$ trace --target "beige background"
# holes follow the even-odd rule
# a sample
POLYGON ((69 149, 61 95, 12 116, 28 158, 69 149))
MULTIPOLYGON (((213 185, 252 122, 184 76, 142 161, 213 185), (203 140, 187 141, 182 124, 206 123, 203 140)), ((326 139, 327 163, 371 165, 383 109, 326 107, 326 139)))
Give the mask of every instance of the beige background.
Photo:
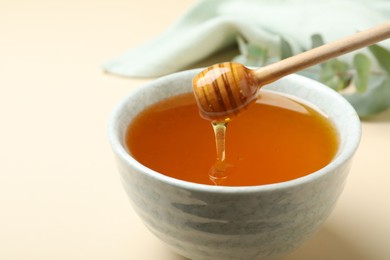
MULTIPOLYGON (((195 2, 188 0, 121 0, 80 0, 54 1, 0 0, 0 210, 0 259, 140 259, 183 260, 183 258, 171 252, 144 227, 130 206, 120 184, 107 137, 107 119, 114 105, 132 90, 149 80, 126 79, 103 74, 100 67, 101 63, 129 48, 137 46, 157 36, 195 2)), ((323 259, 390 260, 390 110, 363 123, 363 136, 346 189, 333 213, 320 231, 300 249, 284 259, 323 259)))

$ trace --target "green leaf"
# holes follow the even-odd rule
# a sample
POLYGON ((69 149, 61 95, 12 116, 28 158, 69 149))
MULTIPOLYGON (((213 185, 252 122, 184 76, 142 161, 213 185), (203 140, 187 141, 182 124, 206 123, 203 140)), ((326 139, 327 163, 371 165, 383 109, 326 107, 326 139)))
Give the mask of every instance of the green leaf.
POLYGON ((319 81, 319 74, 322 68, 322 66, 318 64, 317 65, 311 66, 301 71, 297 72, 299 74, 303 76, 308 77, 317 81, 319 81))
POLYGON ((315 34, 311 36, 311 38, 312 48, 316 48, 324 44, 324 42, 322 36, 319 34, 315 34))
POLYGON ((359 53, 354 56, 353 63, 354 67, 356 71, 356 76, 354 82, 357 91, 361 93, 365 92, 367 89, 368 84, 370 75, 371 63, 370 59, 365 55, 360 53, 359 53))
POLYGON ((364 93, 355 93, 351 95, 343 95, 351 104, 355 109, 360 117, 365 117, 373 115, 383 111, 390 107, 390 79, 388 78, 383 79, 379 81, 375 80, 371 81, 366 92, 364 93))
POLYGON ((262 57, 264 56, 263 52, 264 52, 260 47, 252 44, 248 44, 247 47, 247 55, 251 57, 262 57))
POLYGON ((254 61, 260 62, 260 65, 264 65, 267 62, 268 58, 268 50, 266 49, 264 49, 259 46, 252 44, 248 44, 247 49, 247 54, 248 58, 254 61))
POLYGON ((337 91, 339 91, 344 88, 344 86, 343 82, 339 77, 335 76, 334 76, 330 78, 325 82, 324 83, 328 86, 337 91))
POLYGON ((239 36, 238 35, 237 40, 238 47, 240 54, 233 59, 233 61, 241 63, 247 66, 262 66, 267 62, 269 57, 267 49, 263 48, 255 43, 250 43, 248 42, 243 38, 239 36))
POLYGON ((390 51, 376 44, 375 44, 368 47, 377 60, 380 66, 385 70, 387 74, 390 74, 390 51))
POLYGON ((282 37, 281 40, 281 51, 280 49, 281 55, 281 59, 285 59, 292 56, 293 54, 293 52, 290 44, 282 37))
POLYGON ((352 77, 349 72, 349 66, 348 64, 337 59, 331 59, 321 65, 321 70, 319 76, 319 81, 337 91, 340 91, 349 85, 351 81, 352 77))
POLYGON ((238 49, 240 53, 246 55, 247 53, 247 44, 245 40, 240 36, 237 36, 236 40, 237 40, 238 49))

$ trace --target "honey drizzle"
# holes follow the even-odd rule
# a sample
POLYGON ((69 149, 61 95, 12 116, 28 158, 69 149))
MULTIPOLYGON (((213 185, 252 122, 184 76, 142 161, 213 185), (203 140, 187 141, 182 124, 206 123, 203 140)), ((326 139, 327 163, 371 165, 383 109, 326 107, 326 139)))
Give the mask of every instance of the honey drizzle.
POLYGON ((216 147, 216 155, 217 153, 216 162, 212 166, 209 172, 209 177, 212 182, 216 185, 222 185, 224 181, 228 176, 226 172, 228 165, 226 162, 226 138, 227 122, 211 122, 214 131, 216 147))

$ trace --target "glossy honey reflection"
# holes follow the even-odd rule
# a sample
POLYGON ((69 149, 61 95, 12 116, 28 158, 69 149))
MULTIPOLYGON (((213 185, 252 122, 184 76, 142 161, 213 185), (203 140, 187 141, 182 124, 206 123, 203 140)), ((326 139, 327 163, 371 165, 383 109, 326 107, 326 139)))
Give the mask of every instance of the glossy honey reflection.
POLYGON ((194 93, 198 104, 200 115, 207 120, 220 122, 224 121, 228 121, 243 111, 252 103, 256 100, 257 92, 259 87, 259 83, 254 76, 251 70, 238 63, 226 62, 220 64, 216 64, 204 70, 194 77, 192 84, 194 93))

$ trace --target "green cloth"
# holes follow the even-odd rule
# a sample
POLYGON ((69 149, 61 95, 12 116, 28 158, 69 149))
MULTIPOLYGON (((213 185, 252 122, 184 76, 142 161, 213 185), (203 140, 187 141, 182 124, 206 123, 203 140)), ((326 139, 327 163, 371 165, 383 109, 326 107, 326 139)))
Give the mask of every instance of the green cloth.
MULTIPOLYGON (((384 0, 228 0, 204 0, 198 2, 174 24, 159 36, 150 42, 131 50, 108 62, 103 65, 105 71, 121 76, 132 77, 156 77, 178 71, 228 46, 236 44, 238 39, 244 39, 247 43, 261 46, 268 49, 270 57, 280 55, 281 35, 291 46, 293 53, 298 53, 305 49, 311 49, 311 35, 320 33, 326 43, 381 23, 390 19, 390 0, 384 0)), ((390 48, 390 41, 380 43, 386 48, 390 48)), ((346 55, 341 58, 349 62, 352 55, 346 55)), ((366 54, 371 55, 367 50, 366 54)))

